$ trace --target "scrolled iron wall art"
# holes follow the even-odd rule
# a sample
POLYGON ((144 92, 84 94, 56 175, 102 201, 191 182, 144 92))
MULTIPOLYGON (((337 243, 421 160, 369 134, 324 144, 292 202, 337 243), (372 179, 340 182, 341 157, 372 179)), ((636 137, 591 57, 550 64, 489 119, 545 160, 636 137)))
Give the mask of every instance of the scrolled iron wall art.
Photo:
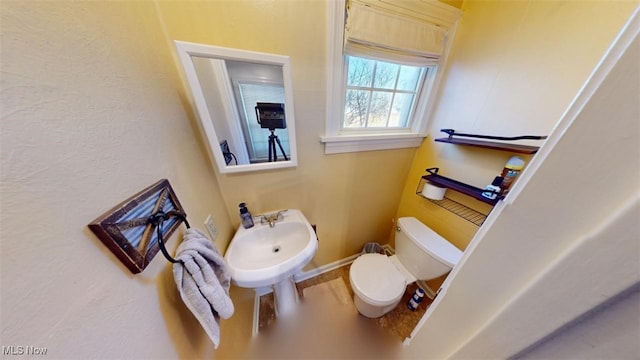
POLYGON ((181 222, 186 222, 186 215, 172 187, 167 179, 162 179, 127 199, 88 224, 89 228, 116 256, 132 273, 139 273, 145 269, 161 248, 163 239, 168 239, 179 226, 181 222), (160 222, 151 220, 157 219, 158 214, 162 214, 163 218, 160 222), (159 223, 161 231, 154 231, 159 223))

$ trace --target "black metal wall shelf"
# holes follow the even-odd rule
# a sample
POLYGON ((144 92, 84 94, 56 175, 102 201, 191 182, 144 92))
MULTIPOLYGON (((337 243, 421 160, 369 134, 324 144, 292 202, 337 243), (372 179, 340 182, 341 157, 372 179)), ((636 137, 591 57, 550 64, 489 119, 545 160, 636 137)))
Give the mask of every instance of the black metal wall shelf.
POLYGON ((547 138, 547 136, 531 136, 529 135, 513 137, 506 137, 482 135, 457 133, 452 129, 441 129, 441 131, 447 133, 449 136, 445 138, 439 138, 435 139, 436 142, 440 142, 461 145, 477 147, 523 154, 534 154, 539 150, 539 146, 534 146, 515 144, 493 141, 468 139, 471 138, 478 138, 492 140, 510 141, 519 140, 542 140, 547 138))
POLYGON ((448 178, 437 174, 439 168, 430 168, 426 170, 429 174, 422 177, 425 180, 435 185, 451 189, 471 197, 475 199, 494 206, 499 200, 503 199, 503 196, 499 195, 494 199, 490 199, 481 195, 488 190, 478 188, 453 179, 448 178))
POLYGON ((427 200, 432 203, 478 226, 481 226, 488 215, 488 213, 481 212, 466 205, 445 196, 442 200, 436 200, 427 198, 422 195, 422 191, 427 182, 430 175, 422 176, 415 193, 422 198, 427 200))
MULTIPOLYGON (((489 190, 479 188, 442 176, 438 174, 438 168, 429 168, 425 170, 430 174, 422 176, 420 181, 416 190, 416 194, 443 208, 479 226, 482 224, 488 215, 446 197, 442 200, 428 199, 422 195, 422 190, 427 182, 437 186, 450 189, 492 206, 496 205, 501 200, 505 197, 496 192, 491 191, 496 197, 492 199, 481 195, 488 192, 489 190)), ((544 140, 548 136, 539 136, 527 135, 512 137, 457 133, 452 129, 441 129, 441 131, 447 133, 449 137, 434 139, 439 142, 461 145, 478 147, 524 154, 533 154, 537 152, 539 147, 526 145, 503 143, 498 141, 532 140, 544 140)))

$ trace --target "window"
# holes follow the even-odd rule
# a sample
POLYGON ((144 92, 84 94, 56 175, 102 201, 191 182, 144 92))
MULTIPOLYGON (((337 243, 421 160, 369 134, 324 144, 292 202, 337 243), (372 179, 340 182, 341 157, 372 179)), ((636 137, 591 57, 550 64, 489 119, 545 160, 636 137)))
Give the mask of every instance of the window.
POLYGON ((452 38, 456 23, 461 14, 460 10, 441 3, 431 3, 417 2, 400 6, 394 3, 370 0, 329 1, 328 13, 329 45, 327 50, 329 69, 327 83, 327 114, 325 135, 320 137, 325 146, 325 154, 359 151, 390 149, 419 146, 426 135, 427 119, 441 72, 437 69, 447 52, 448 39, 452 38))
POLYGON ((409 129, 411 125, 411 117, 414 113, 417 96, 427 68, 404 65, 352 56, 346 56, 347 70, 344 113, 342 125, 342 129, 409 129))

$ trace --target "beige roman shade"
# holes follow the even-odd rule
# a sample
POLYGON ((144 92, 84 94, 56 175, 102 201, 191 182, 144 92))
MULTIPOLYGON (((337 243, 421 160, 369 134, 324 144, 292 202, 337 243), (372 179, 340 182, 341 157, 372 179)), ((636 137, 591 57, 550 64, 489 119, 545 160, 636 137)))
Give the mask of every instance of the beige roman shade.
POLYGON ((448 29, 459 16, 459 10, 455 9, 453 17, 449 15, 442 16, 444 6, 422 0, 405 1, 373 0, 349 0, 347 4, 347 17, 345 27, 344 49, 346 54, 420 66, 436 65, 443 51, 444 43, 448 29), (444 21, 438 17, 446 17, 444 21))

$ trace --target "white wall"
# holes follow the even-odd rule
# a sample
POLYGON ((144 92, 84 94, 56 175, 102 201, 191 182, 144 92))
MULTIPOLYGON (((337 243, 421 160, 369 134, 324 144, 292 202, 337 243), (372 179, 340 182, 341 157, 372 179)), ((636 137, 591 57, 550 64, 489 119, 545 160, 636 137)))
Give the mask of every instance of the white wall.
POLYGON ((638 304, 640 304, 640 287, 636 286, 620 295, 570 324, 566 328, 562 328, 538 344, 513 357, 517 359, 558 359, 562 358, 623 359, 636 359, 640 351, 640 345, 637 341, 640 337, 640 326, 638 322, 638 304))
MULTIPOLYGON (((640 38, 640 20, 636 13, 631 28, 606 59, 569 109, 545 145, 505 201, 496 207, 485 225, 472 241, 462 260, 443 285, 444 290, 428 311, 410 348, 415 353, 437 358, 504 358, 517 353, 587 311, 640 281, 640 228, 636 225, 640 214, 640 164, 637 159, 640 146, 640 108, 636 105, 640 94, 640 38)), ((625 343, 623 351, 628 357, 637 357, 637 343, 625 343)))

